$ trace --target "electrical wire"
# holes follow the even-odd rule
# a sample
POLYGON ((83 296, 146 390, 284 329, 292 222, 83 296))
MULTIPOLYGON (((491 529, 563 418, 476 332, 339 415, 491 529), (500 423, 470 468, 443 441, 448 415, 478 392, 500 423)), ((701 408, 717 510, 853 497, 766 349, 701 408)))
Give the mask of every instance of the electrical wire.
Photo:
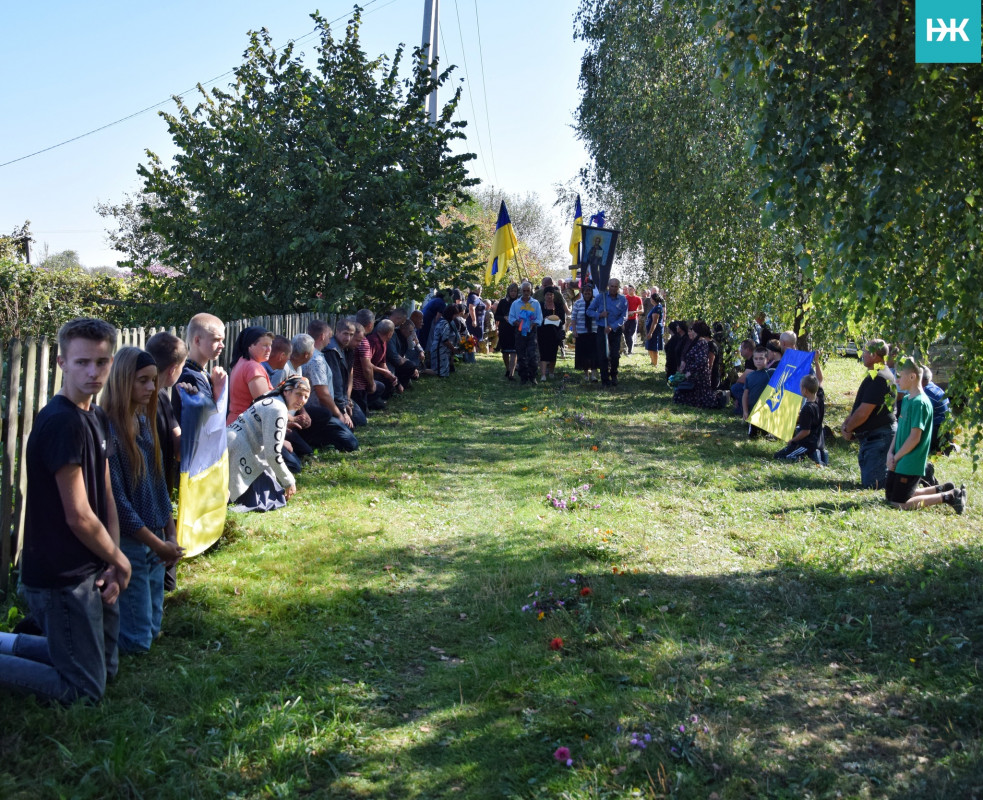
POLYGON ((483 53, 481 40, 480 21, 479 21, 477 0, 474 0, 476 23, 478 34, 478 44, 481 73, 486 119, 488 134, 490 156, 496 183, 499 183, 494 155, 494 150, 492 140, 490 122, 490 115, 488 109, 487 91, 485 81, 485 72, 483 62, 483 53))
MULTIPOLYGON (((454 0, 459 37, 462 47, 462 57, 465 75, 465 81, 474 122, 474 130, 478 145, 478 149, 482 163, 484 167, 485 175, 490 177, 492 173, 489 169, 481 139, 480 129, 477 120, 478 119, 475 107, 467 63, 466 52, 463 35, 457 0, 454 0)), ((445 44, 445 52, 448 52, 445 44)))
MULTIPOLYGON (((42 154, 115 126, 172 102, 174 96, 181 96, 195 90, 199 84, 204 87, 235 73, 234 68, 166 99, 119 119, 58 143, 34 152, 0 164, 0 168, 5 167, 42 154)), ((313 30, 294 39, 288 40, 288 44, 292 43, 296 44, 316 33, 319 28, 314 28, 313 30)), ((330 26, 348 17, 350 13, 346 13, 326 23, 330 26)), ((392 4, 398 0, 389 0, 391 1, 369 13, 381 10, 392 4)), ((368 0, 362 8, 367 8, 380 0, 368 0)))

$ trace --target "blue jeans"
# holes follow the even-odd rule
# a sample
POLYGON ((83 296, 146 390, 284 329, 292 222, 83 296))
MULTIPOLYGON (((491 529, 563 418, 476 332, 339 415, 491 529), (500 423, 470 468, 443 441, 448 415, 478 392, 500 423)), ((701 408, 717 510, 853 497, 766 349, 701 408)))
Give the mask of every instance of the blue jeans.
POLYGON ((349 414, 356 428, 364 426, 367 424, 367 418, 365 414, 357 404, 353 404, 352 408, 349 414))
POLYGON ((107 677, 114 677, 118 669, 117 639, 119 628, 118 604, 104 605, 99 589, 94 585, 98 575, 92 575, 73 586, 51 589, 42 589, 23 586, 22 591, 33 615, 46 635, 42 637, 22 634, 17 638, 13 655, 0 655, 0 686, 25 694, 34 694, 39 698, 69 704, 83 697, 98 702, 105 692, 107 677))
POLYGON ((884 426, 865 433, 856 434, 860 445, 858 459, 861 475, 862 489, 881 489, 885 487, 887 474, 886 461, 888 452, 894 440, 896 432, 896 423, 889 426, 884 426))
POLYGON ((119 598, 120 627, 119 632, 119 649, 125 653, 147 652, 161 629, 163 606, 163 585, 165 566, 149 548, 129 535, 121 535, 120 548, 130 561, 132 568, 132 575, 129 585, 119 598))

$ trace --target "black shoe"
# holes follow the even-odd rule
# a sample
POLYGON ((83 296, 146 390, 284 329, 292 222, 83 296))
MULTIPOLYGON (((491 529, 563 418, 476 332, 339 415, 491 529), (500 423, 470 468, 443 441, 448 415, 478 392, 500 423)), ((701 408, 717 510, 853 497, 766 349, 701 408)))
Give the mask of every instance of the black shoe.
POLYGON ((964 484, 957 490, 953 490, 950 500, 944 501, 951 506, 958 515, 962 515, 965 511, 967 498, 967 492, 964 484))
POLYGON ((618 382, 616 378, 612 378, 610 382, 610 386, 616 387, 618 386, 618 382))
POLYGON ((937 486, 938 492, 943 493, 956 490, 956 485, 952 482, 947 482, 937 486))
POLYGON ((514 375, 510 375, 507 373, 506 372, 506 376, 509 381, 515 381, 516 379, 514 375))

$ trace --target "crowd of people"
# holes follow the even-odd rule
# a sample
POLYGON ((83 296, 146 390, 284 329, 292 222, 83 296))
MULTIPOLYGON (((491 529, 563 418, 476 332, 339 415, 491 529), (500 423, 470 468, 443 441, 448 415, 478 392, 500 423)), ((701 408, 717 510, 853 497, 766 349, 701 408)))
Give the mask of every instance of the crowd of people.
POLYGON ((58 331, 58 362, 63 374, 62 387, 36 418, 26 450, 27 487, 21 586, 30 613, 14 633, 0 633, 0 687, 67 705, 80 699, 99 701, 119 666, 118 654, 147 652, 161 633, 164 592, 176 588, 175 566, 186 552, 179 546, 173 510, 178 489, 182 444, 191 445, 196 431, 181 430, 182 407, 193 395, 206 399, 212 413, 225 416, 229 475, 227 499, 238 511, 267 511, 284 506, 298 490, 295 475, 303 469, 303 458, 318 449, 358 450, 356 431, 423 375, 447 377, 457 360, 474 354, 474 334, 483 332, 485 308, 476 290, 465 308, 454 298, 430 318, 429 339, 423 334, 424 313, 391 308, 379 321, 367 308, 334 324, 314 319, 305 332, 288 339, 257 325, 245 328, 233 343, 229 373, 216 364, 225 347, 225 325, 215 316, 204 312, 190 319, 184 340, 164 331, 149 338, 144 349, 126 346, 114 354, 117 330, 103 320, 84 318, 69 322, 58 331))
MULTIPOLYGON (((246 327, 233 342, 229 373, 215 364, 226 344, 223 321, 205 312, 190 319, 184 340, 163 331, 148 339, 145 349, 126 347, 113 354, 117 330, 99 319, 76 319, 63 326, 57 338, 64 385, 37 416, 26 448, 27 495, 21 582, 30 612, 28 630, 0 634, 0 686, 67 704, 82 698, 98 701, 118 667, 118 653, 147 652, 161 632, 164 591, 176 587, 175 565, 182 557, 173 515, 183 438, 196 435, 181 428, 182 404, 199 395, 225 418, 229 468, 228 501, 240 511, 267 511, 285 506, 296 492, 304 457, 319 449, 358 450, 357 431, 424 375, 444 379, 483 345, 501 352, 507 380, 529 385, 551 380, 570 335, 575 367, 585 382, 617 387, 621 354, 632 356, 638 334, 655 368, 661 353, 675 403, 705 409, 728 408, 746 424, 748 437, 769 435, 752 424, 753 410, 785 352, 798 344, 793 332, 774 333, 760 314, 733 367, 723 327, 699 320, 666 322, 666 300, 657 287, 639 294, 612 278, 603 291, 546 280, 536 288, 528 281, 509 285, 502 299, 486 304, 479 289, 436 291, 419 310, 390 309, 380 320, 367 308, 332 325, 317 319, 291 340, 259 326, 246 327)), ((947 445, 938 429, 950 413, 944 391, 932 381, 931 371, 908 356, 894 362, 889 344, 873 338, 862 351, 866 375, 840 431, 844 440, 858 440, 862 487, 884 490, 889 503, 904 510, 945 503, 962 514, 968 501, 966 487, 938 481, 928 458, 947 445)), ((828 464, 822 365, 818 357, 797 388, 803 397, 793 438, 774 455, 785 462, 809 458, 821 466, 828 464)))

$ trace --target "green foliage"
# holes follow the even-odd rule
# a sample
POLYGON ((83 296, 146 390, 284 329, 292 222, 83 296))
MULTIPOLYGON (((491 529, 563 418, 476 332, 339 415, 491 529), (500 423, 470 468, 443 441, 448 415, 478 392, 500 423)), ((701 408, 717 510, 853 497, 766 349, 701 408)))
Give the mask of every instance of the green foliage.
POLYGON ((179 99, 177 115, 163 114, 179 154, 169 170, 153 152, 139 170, 147 200, 135 209, 146 222, 139 231, 161 237, 160 261, 183 273, 171 287, 191 311, 206 307, 227 317, 322 308, 395 303, 429 285, 445 285, 474 269, 465 260, 474 248, 472 228, 458 219, 440 225, 440 212, 467 199, 463 189, 472 184, 464 167, 473 155, 450 155, 450 143, 463 136, 460 123, 451 121, 460 93, 444 106, 435 125, 429 124, 424 106, 431 89, 448 81, 449 70, 433 79, 420 51, 414 51, 412 78, 400 81, 401 47, 393 58, 368 59, 359 44, 360 11, 356 10, 343 39, 335 40, 322 16, 312 15, 320 32, 315 69, 307 68, 291 43, 277 52, 266 30, 251 34, 245 58, 229 91, 214 89, 193 109, 179 99))
POLYGON ((106 275, 97 275, 75 267, 68 267, 51 270, 0 257, 0 341, 5 342, 14 337, 54 335, 63 323, 77 316, 98 316, 121 327, 133 324, 134 314, 133 303, 139 302, 140 294, 129 280, 106 275))
POLYGON ((641 248, 650 279, 668 290, 674 315, 745 322, 758 310, 765 309, 777 324, 803 332, 801 313, 812 285, 804 285, 792 239, 781 231, 761 227, 759 210, 751 198, 756 176, 744 152, 744 130, 755 100, 750 91, 723 99, 716 91, 713 43, 697 34, 699 3, 653 4, 644 0, 583 0, 577 18, 578 36, 587 43, 579 82, 583 93, 578 112, 578 129, 596 163, 594 180, 616 193, 617 203, 611 214, 623 231, 622 249, 641 248))
POLYGON ((750 93, 756 99, 746 126, 753 163, 759 171, 757 201, 774 224, 802 218, 818 220, 815 240, 801 243, 803 268, 823 301, 837 303, 850 318, 874 320, 884 337, 923 352, 940 336, 962 347, 962 358, 949 390, 974 424, 983 421, 983 347, 983 271, 981 221, 983 198, 977 180, 983 169, 983 75, 975 65, 914 64, 914 4, 813 3, 802 0, 779 3, 706 1, 703 22, 706 37, 715 43, 722 92, 733 101, 750 93))

